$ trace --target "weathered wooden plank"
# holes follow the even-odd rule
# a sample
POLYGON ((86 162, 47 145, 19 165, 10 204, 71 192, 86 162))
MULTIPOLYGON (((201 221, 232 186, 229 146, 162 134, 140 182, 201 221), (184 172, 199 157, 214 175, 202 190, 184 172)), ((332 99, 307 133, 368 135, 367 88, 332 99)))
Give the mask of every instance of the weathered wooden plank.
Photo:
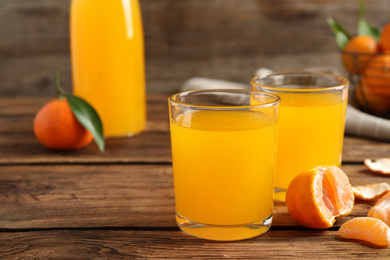
MULTIPOLYGON (((147 53, 154 57, 176 57, 197 59, 208 58, 214 54, 216 56, 259 53, 304 53, 308 50, 325 51, 333 50, 334 38, 324 18, 330 14, 352 31, 356 29, 356 23, 358 19, 358 5, 354 2, 342 2, 334 0, 318 1, 314 2, 309 0, 285 1, 280 0, 280 5, 271 0, 248 0, 244 2, 237 0, 224 1, 218 0, 203 1, 189 0, 184 1, 166 0, 155 1, 151 0, 140 0, 145 33, 147 53), (294 44, 292 36, 299 37, 299 44, 294 44), (325 44, 312 45, 321 42, 325 44)), ((54 2, 49 0, 0 0, 0 16, 2 36, 0 43, 3 57, 12 56, 19 56, 24 54, 67 53, 69 40, 69 18, 70 0, 58 0, 54 2)), ((382 14, 384 9, 388 9, 390 5, 387 0, 366 0, 366 19, 377 26, 382 26, 388 22, 388 18, 382 14)))
POLYGON ((10 133, 0 135, 0 147, 3 147, 0 151, 0 164, 25 164, 68 163, 167 163, 171 162, 171 153, 169 132, 151 132, 145 131, 145 132, 131 138, 115 138, 107 139, 105 152, 101 153, 94 142, 82 149, 75 151, 55 151, 47 149, 39 143, 32 132, 22 133, 10 133))
MULTIPOLYGON (((231 0, 227 1, 215 0, 204 1, 190 0, 140 0, 145 34, 146 73, 149 93, 173 93, 188 78, 196 76, 216 78, 241 82, 248 82, 256 68, 267 67, 276 70, 298 69, 316 66, 334 66, 341 69, 340 59, 333 35, 326 21, 326 16, 332 16, 355 34, 358 17, 358 4, 354 1, 321 0, 323 1, 299 0, 292 1, 280 0, 275 4, 275 0, 231 0)), ((51 95, 56 92, 51 86, 54 82, 53 75, 57 70, 61 73, 65 88, 70 90, 71 82, 69 47, 69 12, 70 0, 0 0, 0 7, 0 96, 34 96, 51 95)), ((390 3, 386 0, 366 0, 366 19, 375 26, 381 27, 389 21, 383 10, 390 9, 390 3)))
MULTIPOLYGON (((106 140, 106 150, 103 154, 98 151, 97 146, 93 143, 80 150, 67 152, 53 151, 45 148, 37 141, 32 131, 32 118, 6 119, 0 119, 0 164, 10 164, 65 163, 99 163, 146 162, 171 163, 171 157, 170 136, 167 130, 168 126, 168 120, 164 121, 149 121, 147 130, 139 135, 129 138, 112 138, 106 140), (161 129, 158 131, 149 131, 153 127, 161 129), (7 123, 6 131, 1 131, 7 123), (25 123, 29 120, 29 124, 25 123)), ((390 143, 380 142, 373 140, 356 138, 347 136, 345 139, 343 158, 344 162, 351 163, 362 163, 364 159, 369 158, 374 159, 386 157, 390 157, 390 143)))
POLYGON ((99 152, 96 145, 92 143, 85 148, 77 151, 65 152, 53 151, 45 148, 38 142, 33 133, 33 120, 36 113, 50 98, 24 98, 0 99, 0 163, 7 164, 30 163, 58 163, 62 162, 66 163, 77 162, 85 163, 96 162, 102 163, 107 162, 116 162, 120 163, 125 162, 171 162, 170 148, 169 125, 167 96, 148 96, 147 101, 147 124, 144 132, 132 138, 111 138, 106 140, 106 150, 103 154, 99 152))
POLYGON ((149 227, 158 226, 174 226, 174 208, 172 171, 169 165, 115 165, 61 166, 28 166, 0 167, 0 228, 34 228, 99 226, 124 227, 145 226, 149 227))
POLYGON ((385 158, 390 157, 390 142, 386 141, 381 141, 350 136, 345 136, 344 140, 343 155, 343 162, 347 162, 351 163, 362 162, 367 158, 372 159, 385 158))
MULTIPOLYGON (((19 117, 28 117, 33 118, 40 108, 49 101, 57 97, 57 95, 53 95, 52 97, 28 97, 0 98, 0 118, 19 117)), ((149 95, 146 97, 148 118, 149 119, 154 121, 159 120, 168 120, 168 95, 149 95)), ((7 129, 5 125, 2 129, 7 129)))
MULTIPOLYGON (((91 163, 96 162, 105 163, 139 162, 160 162, 171 163, 170 150, 169 124, 167 95, 151 95, 147 97, 147 125, 145 131, 141 134, 131 138, 107 139, 107 149, 105 153, 100 153, 94 143, 81 150, 72 152, 54 152, 43 147, 36 139, 33 133, 32 126, 34 117, 36 113, 50 98, 16 98, 0 99, 0 164, 41 163, 69 163, 73 162, 82 163, 91 163)), ((390 143, 367 139, 363 139, 346 135, 344 145, 343 160, 346 162, 361 162, 367 158, 374 158, 390 157, 390 143)))
POLYGON ((390 248, 379 248, 365 242, 347 240, 340 238, 337 231, 318 231, 314 230, 306 231, 271 230, 265 234, 253 239, 234 242, 215 242, 198 239, 187 235, 177 230, 157 230, 149 231, 137 230, 90 230, 86 231, 74 230, 63 230, 24 232, 0 233, 0 255, 7 259, 25 258, 32 259, 127 259, 282 259, 388 259, 390 254, 390 248))
MULTIPOLYGON (((0 229, 64 228, 132 227, 175 227, 174 212, 174 195, 172 169, 170 165, 72 165, 0 166, 0 229)), ((389 177, 372 174, 366 170, 364 165, 348 165, 343 168, 349 176, 352 184, 357 185, 379 182, 390 182, 389 177)), ((288 227, 301 227, 290 216, 283 202, 275 202, 274 219, 273 226, 288 227)), ((365 203, 358 200, 351 215, 336 222, 336 228, 352 217, 365 216, 374 202, 365 203)))

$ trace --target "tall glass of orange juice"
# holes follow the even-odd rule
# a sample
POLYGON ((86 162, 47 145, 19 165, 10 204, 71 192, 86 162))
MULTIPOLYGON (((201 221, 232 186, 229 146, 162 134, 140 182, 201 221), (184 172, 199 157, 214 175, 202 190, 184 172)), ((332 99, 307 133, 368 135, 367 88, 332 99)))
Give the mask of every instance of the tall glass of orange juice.
POLYGON ((102 120, 105 137, 118 136, 131 136, 140 132, 144 129, 146 120, 145 103, 144 41, 140 8, 138 0, 71 0, 70 29, 71 58, 74 94, 85 99, 96 109, 102 120))
POLYGON ((276 137, 278 114, 279 97, 275 95, 257 91, 243 90, 199 90, 175 94, 169 98, 172 154, 177 224, 182 231, 197 237, 213 240, 240 240, 257 236, 265 232, 270 228, 272 220, 275 163, 276 137))
POLYGON ((258 90, 276 94, 281 97, 280 110, 280 117, 278 135, 276 178, 275 183, 276 191, 275 198, 284 201, 286 191, 290 182, 297 174, 320 165, 332 165, 341 166, 345 119, 349 81, 341 76, 322 73, 292 71, 290 72, 276 72, 257 76, 251 80, 252 88, 258 90))

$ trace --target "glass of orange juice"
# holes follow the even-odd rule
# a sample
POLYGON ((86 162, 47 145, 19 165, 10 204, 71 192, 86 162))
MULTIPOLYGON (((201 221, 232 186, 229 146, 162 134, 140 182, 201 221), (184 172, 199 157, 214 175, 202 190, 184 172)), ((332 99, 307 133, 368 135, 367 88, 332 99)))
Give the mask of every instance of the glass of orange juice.
POLYGON ((277 152, 275 187, 275 199, 285 201, 285 193, 291 180, 300 173, 320 165, 332 165, 341 166, 345 119, 348 95, 348 80, 341 76, 323 73, 300 71, 291 71, 289 72, 277 72, 256 76, 251 81, 252 89, 273 93, 281 97, 277 152))
POLYGON ((145 88, 144 47, 143 30, 139 0, 72 0, 70 11, 70 37, 73 90, 74 94, 83 98, 95 108, 101 118, 105 137, 131 136, 143 131, 146 123, 146 111, 145 88))
POLYGON ((186 233, 200 238, 224 241, 240 240, 254 237, 266 232, 270 228, 272 220, 274 185, 276 139, 279 99, 278 95, 248 90, 200 90, 178 93, 169 98, 170 125, 176 212, 176 220, 180 229, 186 233))

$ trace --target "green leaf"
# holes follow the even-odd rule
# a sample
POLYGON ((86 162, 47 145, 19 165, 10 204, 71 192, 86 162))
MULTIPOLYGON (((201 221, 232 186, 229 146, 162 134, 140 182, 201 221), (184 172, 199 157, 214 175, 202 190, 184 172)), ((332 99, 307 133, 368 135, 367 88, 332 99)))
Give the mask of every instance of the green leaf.
POLYGON ((328 23, 331 27, 335 35, 337 44, 339 48, 339 49, 343 50, 346 44, 347 44, 351 37, 347 30, 333 19, 332 17, 327 17, 327 21, 328 23))
POLYGON ((373 27, 364 20, 360 20, 358 26, 358 34, 361 35, 368 35, 373 37, 378 41, 380 41, 380 30, 376 28, 373 27))
POLYGON ((69 104, 73 113, 77 119, 87 130, 91 132, 98 147, 101 152, 104 152, 104 145, 103 126, 99 116, 93 107, 89 104, 83 99, 73 95, 67 94, 66 97, 69 104))
POLYGON ((359 12, 360 14, 358 26, 358 34, 361 35, 368 35, 373 37, 378 41, 380 41, 380 30, 372 26, 368 23, 366 21, 364 17, 365 17, 365 7, 364 0, 359 0, 359 12))

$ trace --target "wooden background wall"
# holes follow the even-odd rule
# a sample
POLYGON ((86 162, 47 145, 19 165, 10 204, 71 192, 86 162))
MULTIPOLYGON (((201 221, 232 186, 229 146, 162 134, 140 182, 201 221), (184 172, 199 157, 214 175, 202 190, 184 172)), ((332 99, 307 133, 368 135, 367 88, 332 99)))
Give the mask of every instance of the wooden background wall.
MULTIPOLYGON (((142 10, 145 36, 147 87, 147 93, 171 93, 177 91, 183 82, 192 77, 206 77, 247 83, 258 67, 265 67, 277 70, 286 70, 322 66, 334 66, 341 69, 338 51, 331 31, 326 22, 326 17, 331 16, 347 27, 351 32, 355 32, 358 16, 358 0, 164 0, 140 0, 142 10)), ((69 50, 69 12, 70 0, 0 0, 0 96, 55 96, 54 73, 59 70, 65 88, 69 91, 71 87, 71 74, 69 50)), ((366 0, 366 19, 375 26, 381 27, 390 21, 390 0, 366 0)))

